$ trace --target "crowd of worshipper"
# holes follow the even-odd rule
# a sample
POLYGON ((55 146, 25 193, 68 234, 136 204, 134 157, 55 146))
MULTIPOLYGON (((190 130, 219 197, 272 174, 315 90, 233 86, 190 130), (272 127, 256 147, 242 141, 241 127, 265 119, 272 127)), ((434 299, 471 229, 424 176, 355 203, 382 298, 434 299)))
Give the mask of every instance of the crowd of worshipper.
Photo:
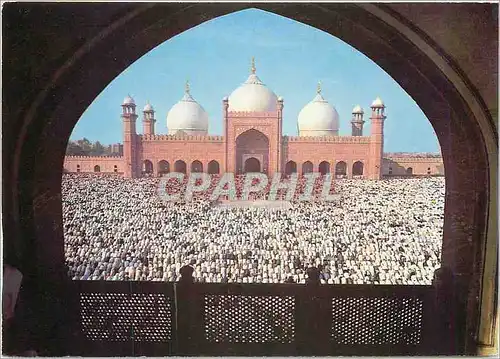
MULTIPOLYGON (((165 201, 157 193, 163 182, 154 177, 129 179, 115 174, 64 174, 62 183, 65 254, 69 276, 75 280, 161 281, 179 281, 181 267, 188 265, 192 266, 194 281, 213 283, 306 283, 308 267, 319 268, 321 282, 327 284, 368 284, 431 285, 434 272, 440 265, 444 209, 445 179, 440 177, 369 180, 335 180, 331 188, 338 196, 337 200, 328 202, 320 200, 299 201, 295 195, 287 208, 243 207, 224 207, 211 200, 210 196, 216 184, 215 180, 208 190, 194 195, 193 200, 165 201)), ((169 193, 182 192, 187 182, 169 181, 166 186, 169 193)), ((236 177, 236 186, 240 194, 243 181, 242 177, 236 177)), ((319 193, 322 189, 321 181, 317 181, 312 192, 319 193)), ((252 194, 251 199, 264 198, 262 194, 252 194)), ((305 182, 301 177, 298 187, 303 189, 305 182)), ((263 193, 270 190, 268 185, 263 193)))

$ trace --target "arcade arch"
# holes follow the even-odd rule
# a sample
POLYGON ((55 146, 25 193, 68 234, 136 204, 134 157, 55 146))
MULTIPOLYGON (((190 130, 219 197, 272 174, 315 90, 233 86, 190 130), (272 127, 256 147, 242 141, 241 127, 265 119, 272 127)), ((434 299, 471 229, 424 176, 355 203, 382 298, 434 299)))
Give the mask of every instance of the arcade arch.
POLYGON ((342 161, 340 161, 336 164, 335 169, 335 175, 338 176, 346 176, 347 174, 347 166, 346 162, 342 161))
POLYGON ((320 173, 320 174, 325 175, 329 173, 330 173, 330 166, 329 162, 326 161, 322 161, 319 165, 318 169, 320 173))
POLYGON ((182 160, 176 160, 174 164, 174 171, 179 173, 183 173, 186 174, 187 172, 187 167, 186 162, 185 162, 182 160))
POLYGON ((204 172, 203 171, 203 164, 198 160, 196 160, 192 162, 191 167, 191 172, 198 173, 204 172))
POLYGON ((285 166, 285 174, 288 175, 292 174, 293 173, 297 173, 297 166, 296 162, 292 161, 288 161, 285 166))
POLYGON ((213 160, 208 163, 208 174, 219 174, 220 172, 220 168, 219 163, 215 160, 213 160))
POLYGON ((312 173, 314 169, 313 163, 309 161, 307 161, 303 163, 302 168, 302 173, 312 173))
POLYGON ((158 174, 160 175, 165 174, 170 172, 170 166, 169 162, 165 160, 162 160, 158 162, 158 174))
POLYGON ((149 174, 153 173, 153 165, 151 161, 149 160, 144 160, 143 165, 143 172, 147 174, 149 174))
POLYGON ((352 171, 352 175, 355 176, 363 176, 364 172, 364 166, 363 162, 359 161, 357 161, 353 163, 352 171))

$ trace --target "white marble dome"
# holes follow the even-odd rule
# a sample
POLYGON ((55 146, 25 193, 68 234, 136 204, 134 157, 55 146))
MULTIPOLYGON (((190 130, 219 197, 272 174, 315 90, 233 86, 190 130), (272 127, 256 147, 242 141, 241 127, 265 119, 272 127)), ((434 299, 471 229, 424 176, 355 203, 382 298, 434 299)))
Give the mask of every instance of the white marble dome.
POLYGON ((298 116, 298 126, 299 136, 337 136, 339 129, 339 116, 335 108, 326 101, 321 94, 321 90, 318 88, 318 92, 314 99, 305 106, 300 112, 298 116))
POLYGON ((124 99, 122 104, 125 105, 134 105, 135 107, 135 102, 133 98, 129 95, 124 99))
POLYGON ((383 102, 380 98, 381 97, 377 97, 372 103, 371 107, 380 108, 385 107, 385 106, 383 102))
POLYGON ((230 94, 228 101, 229 106, 228 111, 263 112, 273 112, 277 110, 277 103, 278 99, 276 95, 267 87, 264 84, 255 73, 256 69, 252 59, 252 64, 251 73, 247 80, 239 87, 230 94))
POLYGON ((194 100, 190 93, 188 84, 186 86, 186 90, 182 99, 171 108, 167 115, 167 127, 169 135, 181 134, 194 135, 206 135, 208 132, 208 114, 199 103, 194 100))

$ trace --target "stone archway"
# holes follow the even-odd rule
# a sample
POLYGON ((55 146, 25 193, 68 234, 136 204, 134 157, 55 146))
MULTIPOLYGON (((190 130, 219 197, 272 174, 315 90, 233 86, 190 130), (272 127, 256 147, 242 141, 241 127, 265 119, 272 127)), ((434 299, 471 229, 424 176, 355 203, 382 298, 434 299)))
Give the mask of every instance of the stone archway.
POLYGON ((411 176, 413 175, 413 169, 412 167, 408 167, 405 171, 406 175, 411 176))
POLYGON ((320 173, 320 174, 325 175, 329 173, 330 173, 330 164, 326 161, 322 161, 319 165, 318 169, 320 173))
POLYGON ((158 164, 158 174, 161 175, 165 174, 170 172, 170 166, 169 162, 165 160, 160 160, 158 164))
POLYGON ((260 161, 256 158, 254 157, 250 157, 245 160, 243 170, 244 173, 255 172, 261 172, 261 165, 260 161))
MULTIPOLYGON (((338 37, 369 57, 397 81, 422 109, 433 125, 440 142, 447 176, 446 217, 443 239, 443 264, 457 273, 462 288, 468 288, 460 296, 469 299, 467 317, 469 321, 463 332, 473 351, 477 343, 488 345, 484 340, 492 333, 487 327, 493 319, 487 319, 497 306, 493 301, 479 311, 479 303, 495 296, 489 292, 497 260, 497 166, 498 148, 497 129, 492 117, 498 114, 498 104, 491 106, 491 97, 497 102, 497 86, 489 77, 493 73, 484 62, 495 63, 487 53, 491 47, 496 54, 497 48, 482 40, 481 31, 490 37, 489 24, 494 15, 475 4, 471 8, 459 3, 451 11, 428 4, 323 4, 316 6, 272 4, 203 4, 139 5, 122 8, 111 6, 103 9, 99 18, 92 18, 82 10, 82 21, 66 23, 71 28, 60 35, 53 33, 53 39, 63 41, 51 41, 41 32, 41 39, 27 37, 27 31, 39 16, 34 10, 16 18, 23 26, 6 26, 6 53, 19 59, 28 59, 36 55, 37 43, 45 40, 47 53, 57 53, 60 61, 23 63, 16 61, 5 61, 7 73, 13 74, 5 82, 5 108, 18 110, 5 113, 3 152, 13 153, 4 164, 4 205, 5 255, 12 262, 37 264, 26 267, 26 277, 39 276, 49 283, 59 283, 58 273, 64 266, 63 236, 61 228, 60 178, 62 170, 53 168, 54 160, 63 163, 65 143, 80 115, 109 82, 135 60, 164 41, 191 27, 213 18, 253 6, 308 24, 338 37), (458 25, 452 29, 438 30, 433 23, 436 10, 458 25), (454 30, 467 37, 457 48, 442 39, 457 35, 454 30), (44 73, 36 84, 24 73, 44 73), (476 340, 478 318, 487 322, 476 340), (472 64, 463 54, 476 53, 477 59, 472 64), (467 18, 474 21, 479 17, 478 28, 468 26, 467 18), (96 30, 83 31, 86 21, 93 24, 96 30), (19 88, 23 89, 24 96, 16 96, 19 88), (19 40, 25 41, 26 46, 18 47, 19 40), (417 10, 416 6, 423 6, 425 13, 417 10), (42 206, 32 206, 38 199, 42 206)), ((56 8, 46 12, 47 22, 56 24, 67 16, 56 8)), ((58 298, 52 289, 47 289, 47 305, 57 306, 58 298)), ((54 325, 56 319, 47 318, 47 325, 54 325)), ((42 306, 32 301, 35 308, 42 306)))
POLYGON ((187 172, 187 167, 186 162, 185 162, 182 160, 176 160, 174 164, 174 172, 182 173, 186 174, 187 172))
POLYGON ((191 167, 191 172, 198 173, 204 172, 203 171, 203 165, 200 161, 196 160, 192 162, 191 167))
POLYGON ((95 165, 94 168, 94 172, 97 173, 101 171, 100 168, 100 166, 99 165, 95 165))
POLYGON ((292 174, 293 173, 297 173, 297 166, 296 162, 292 161, 288 161, 285 166, 285 174, 288 175, 292 174))
POLYGON ((337 163, 335 167, 335 175, 338 176, 346 176, 347 174, 347 166, 346 162, 342 161, 341 161, 337 163))
POLYGON ((363 162, 359 161, 355 161, 352 168, 352 175, 355 176, 363 176, 364 172, 364 167, 363 162))
POLYGON ((143 165, 143 171, 145 174, 149 174, 153 173, 153 165, 151 161, 149 160, 144 160, 143 165))
POLYGON ((307 161, 303 163, 302 168, 302 172, 303 174, 308 173, 312 173, 314 171, 314 167, 312 162, 311 161, 307 161))
POLYGON ((248 159, 253 158, 259 161, 260 164, 258 172, 268 173, 269 169, 269 140, 267 136, 258 130, 250 129, 240 134, 236 139, 236 172, 239 173, 245 172, 245 164, 248 159))
POLYGON ((208 163, 208 174, 219 174, 220 172, 220 167, 218 162, 214 160, 213 160, 208 163))

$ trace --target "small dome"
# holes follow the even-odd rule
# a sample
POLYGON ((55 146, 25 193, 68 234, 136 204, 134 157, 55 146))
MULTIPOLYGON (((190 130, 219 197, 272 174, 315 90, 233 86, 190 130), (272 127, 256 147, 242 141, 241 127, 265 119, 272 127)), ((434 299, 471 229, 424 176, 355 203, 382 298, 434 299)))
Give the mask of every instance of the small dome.
POLYGON ((353 108, 352 113, 353 114, 363 114, 364 112, 360 105, 357 105, 353 108))
POLYGON ((226 96, 224 96, 223 99, 223 101, 228 101, 228 97, 226 96))
POLYGON ((168 134, 173 135, 177 133, 184 133, 188 135, 203 135, 208 133, 208 115, 201 105, 196 102, 191 95, 189 90, 189 86, 187 83, 185 93, 182 99, 171 108, 167 115, 167 122, 168 134))
POLYGON ((278 99, 278 101, 283 101, 283 97, 279 96, 278 99))
POLYGON ((154 110, 151 104, 148 102, 145 106, 143 110, 143 112, 150 112, 154 111, 154 110))
POLYGON ((252 64, 251 73, 247 80, 229 96, 229 111, 263 112, 273 112, 277 110, 277 96, 268 88, 264 84, 255 73, 256 71, 254 61, 252 58, 252 64))
POLYGON ((377 97, 373 102, 371 106, 371 107, 380 108, 385 107, 384 103, 383 102, 380 98, 381 97, 377 97))
POLYGON ((298 127, 300 136, 333 136, 338 135, 339 125, 339 116, 335 108, 326 101, 321 94, 321 89, 318 87, 318 92, 314 99, 305 106, 300 112, 298 118, 298 127))
POLYGON ((135 107, 135 102, 133 98, 129 95, 123 100, 123 105, 134 105, 135 107))

